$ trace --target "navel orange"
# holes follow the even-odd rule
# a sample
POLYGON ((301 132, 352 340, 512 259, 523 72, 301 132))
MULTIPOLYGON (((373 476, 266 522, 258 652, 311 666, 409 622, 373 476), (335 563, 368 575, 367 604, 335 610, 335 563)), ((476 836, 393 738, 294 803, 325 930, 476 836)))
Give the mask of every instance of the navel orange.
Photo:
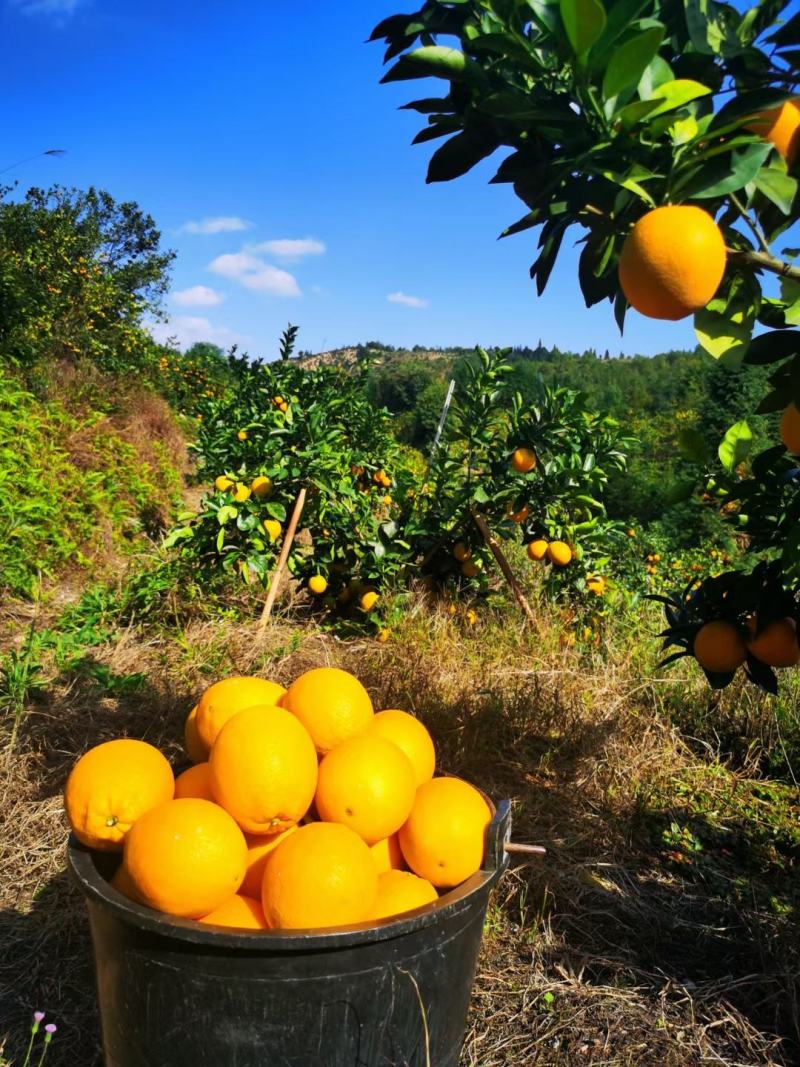
POLYGON ((485 800, 474 787, 457 778, 441 777, 427 782, 418 789, 411 813, 398 835, 403 854, 412 871, 438 888, 449 888, 459 884, 479 870, 483 858, 485 831, 491 819, 491 812, 485 800))
POLYGON ((199 920, 203 924, 243 930, 266 930, 267 926, 260 901, 242 893, 231 897, 209 914, 199 920))
POLYGON ((299 821, 311 806, 317 783, 317 756, 312 740, 300 721, 283 708, 256 706, 240 712, 223 726, 213 747, 209 760, 213 793, 216 799, 245 831, 254 834, 268 834, 283 831, 299 821))
POLYGON ((329 823, 319 822, 303 826, 284 840, 268 858, 263 881, 262 902, 267 923, 271 928, 292 929, 328 928, 358 923, 370 917, 377 898, 378 874, 369 849, 360 837, 345 826, 329 823))
POLYGON ((727 673, 735 670, 744 662, 747 652, 745 641, 738 627, 724 620, 715 620, 704 625, 695 636, 692 652, 700 666, 712 673, 727 673))
POLYGON ((207 761, 208 755, 208 749, 200 739, 197 729, 197 705, 190 712, 185 722, 184 732, 185 746, 186 751, 189 758, 193 763, 199 763, 207 761))
POLYGON ((211 913, 238 891, 245 874, 247 851, 244 835, 230 815, 216 804, 203 799, 185 798, 169 801, 152 809, 136 821, 125 842, 124 861, 137 894, 149 906, 175 916, 196 919, 211 913))
POLYGON ((76 837, 85 845, 94 849, 108 851, 120 850, 130 829, 143 814, 173 797, 175 785, 173 773, 166 759, 156 748, 142 741, 131 739, 120 739, 103 743, 90 750, 79 759, 69 776, 65 790, 64 800, 67 817, 76 837))
POLYGON ((319 767, 319 777, 315 798, 315 806, 322 820, 348 826, 370 845, 395 833, 409 816, 414 802, 416 783, 415 769, 406 755, 397 745, 371 732, 341 743, 324 757, 319 767))
POLYGON ((178 776, 175 781, 175 798, 196 798, 214 801, 214 797, 211 786, 210 766, 208 762, 203 762, 195 765, 178 776))
POLYGON ((392 870, 379 874, 377 900, 370 916, 373 919, 386 919, 421 907, 438 900, 438 893, 430 882, 408 871, 392 870))
POLYGON ((405 753, 414 768, 416 782, 418 786, 433 777, 435 766, 435 748, 429 732, 419 720, 405 711, 393 709, 377 712, 367 733, 380 736, 393 743, 405 753))
POLYGON ((230 677, 213 684, 203 694, 198 702, 196 724, 198 736, 203 745, 209 750, 214 743, 223 725, 239 712, 254 706, 273 706, 279 702, 286 692, 283 686, 265 679, 253 677, 230 677))
POLYGON ((247 845, 247 868, 241 891, 244 895, 260 899, 264 872, 268 856, 278 847, 287 836, 295 832, 297 826, 291 826, 287 830, 269 835, 255 835, 246 833, 245 837, 247 845))
POLYGON ((359 680, 344 670, 330 667, 321 667, 307 671, 292 684, 281 700, 280 704, 298 718, 311 736, 318 752, 323 755, 342 742, 363 732, 371 723, 374 712, 370 696, 359 680))
POLYGON ((400 847, 397 833, 377 842, 369 848, 379 874, 392 869, 405 870, 407 866, 400 847))

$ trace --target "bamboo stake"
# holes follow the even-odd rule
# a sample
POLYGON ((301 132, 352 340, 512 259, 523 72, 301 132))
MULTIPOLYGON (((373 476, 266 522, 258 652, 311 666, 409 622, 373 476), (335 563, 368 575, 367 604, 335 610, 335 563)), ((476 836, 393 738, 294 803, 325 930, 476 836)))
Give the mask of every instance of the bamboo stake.
POLYGON ((472 516, 482 535, 486 544, 490 549, 500 569, 513 592, 520 607, 533 627, 538 628, 537 619, 524 594, 522 589, 513 572, 499 544, 486 523, 482 515, 473 507, 471 511, 472 516))
POLYGON ((298 494, 290 521, 287 528, 278 562, 272 576, 267 598, 262 613, 259 626, 259 635, 263 634, 274 605, 285 566, 293 543, 297 528, 305 503, 307 490, 304 486, 298 494))

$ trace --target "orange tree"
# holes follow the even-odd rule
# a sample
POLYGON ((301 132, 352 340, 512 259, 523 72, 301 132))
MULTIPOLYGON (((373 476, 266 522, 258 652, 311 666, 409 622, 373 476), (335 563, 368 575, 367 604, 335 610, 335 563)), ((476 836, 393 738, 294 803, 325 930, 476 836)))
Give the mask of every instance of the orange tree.
POLYGON ((602 573, 614 544, 625 539, 624 527, 607 519, 601 497, 609 469, 625 466, 624 440, 615 421, 589 411, 578 393, 564 389, 543 389, 539 403, 526 405, 509 384, 508 352, 479 350, 469 364, 418 497, 404 518, 404 534, 421 559, 423 571, 441 581, 451 579, 464 586, 484 586, 491 558, 479 522, 500 539, 526 542, 531 560, 550 565, 547 576, 552 589, 562 593, 601 592, 605 584, 602 573))
POLYGON ((222 396, 205 395, 198 400, 199 426, 195 449, 200 479, 214 484, 197 512, 185 513, 168 536, 166 547, 175 547, 209 579, 220 571, 237 573, 246 583, 268 582, 280 552, 288 519, 302 488, 308 493, 301 523, 311 537, 296 540, 288 558, 288 569, 327 607, 351 605, 371 618, 374 606, 368 593, 394 576, 408 557, 408 545, 401 539, 392 492, 401 462, 399 448, 390 431, 390 415, 367 401, 363 366, 351 371, 328 365, 309 370, 290 358, 297 329, 290 327, 284 335, 280 360, 269 364, 232 355, 229 360, 230 383, 222 396))
POLYGON ((791 1, 767 0, 745 10, 711 0, 427 0, 419 10, 385 19, 372 35, 387 42, 388 82, 435 77, 445 89, 406 105, 427 118, 417 142, 443 140, 430 159, 429 182, 453 180, 500 149, 505 150, 493 182, 510 184, 528 210, 503 235, 538 229, 538 253, 530 272, 541 294, 568 233, 581 242, 577 279, 587 305, 609 301, 621 330, 629 307, 655 318, 672 320, 693 314, 698 341, 711 355, 728 363, 774 363, 772 387, 761 412, 783 411, 780 444, 752 457, 750 427, 738 422, 719 445, 720 469, 712 471, 708 457, 696 456, 715 492, 724 496, 727 516, 747 542, 742 567, 693 584, 667 599, 666 643, 678 646, 675 656, 695 655, 714 687, 727 686, 741 665, 754 683, 775 691, 775 670, 800 659, 796 636, 800 574, 800 431, 800 302, 800 270, 790 262, 797 251, 772 249, 800 215, 795 166, 800 155, 800 15, 791 1), (780 287, 764 283, 772 275, 780 277, 780 287))

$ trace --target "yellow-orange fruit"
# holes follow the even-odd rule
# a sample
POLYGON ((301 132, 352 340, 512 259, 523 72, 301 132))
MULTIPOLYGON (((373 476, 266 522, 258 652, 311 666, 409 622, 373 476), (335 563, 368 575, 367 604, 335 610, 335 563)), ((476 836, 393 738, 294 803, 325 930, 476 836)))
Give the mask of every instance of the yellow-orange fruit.
POLYGON ((763 631, 747 643, 747 649, 759 661, 771 667, 784 668, 795 666, 800 660, 800 646, 797 638, 796 625, 793 619, 786 618, 769 623, 763 631))
POLYGON ((549 545, 547 541, 542 539, 538 539, 527 544, 527 554, 530 559, 538 562, 543 560, 547 555, 549 545))
POLYGON ((475 788, 460 779, 443 777, 432 779, 418 789, 411 814, 398 835, 403 855, 412 871, 438 888, 449 888, 459 884, 479 870, 483 859, 485 833, 491 819, 491 812, 485 800, 475 788))
POLYGON ((264 872, 268 856, 273 851, 280 845, 285 838, 296 830, 297 826, 291 826, 285 831, 269 835, 259 835, 245 834, 247 846, 247 869, 241 888, 242 894, 260 899, 264 872))
POLYGON ((232 818, 218 805, 202 799, 185 798, 170 801, 150 810, 136 822, 125 842, 124 860, 137 894, 150 907, 180 917, 198 919, 212 912, 238 891, 245 873, 247 848, 243 834, 232 818))
POLYGON ((249 930, 265 930, 267 926, 260 900, 244 894, 236 894, 227 900, 212 912, 199 920, 202 924, 249 930))
POLYGON ((561 541, 554 541, 549 544, 547 550, 547 555, 550 562, 556 566, 563 567, 568 566, 574 556, 569 545, 561 541))
POLYGON ((460 570, 464 577, 471 580, 478 576, 479 570, 475 563, 470 559, 461 564, 460 570))
POLYGON ((707 305, 715 294, 723 278, 726 266, 726 250, 723 235, 712 217, 704 210, 695 206, 669 205, 652 210, 638 220, 624 242, 619 262, 619 277, 621 288, 632 307, 648 317, 664 320, 678 320, 707 305))
POLYGON ((186 718, 184 730, 185 748, 190 760, 194 763, 201 763, 207 761, 208 755, 208 749, 204 743, 200 739, 197 729, 197 715, 198 709, 196 705, 186 718))
POLYGON ((263 881, 262 902, 267 923, 271 928, 294 929, 328 928, 358 923, 370 917, 377 897, 378 873, 368 847, 356 833, 342 825, 322 822, 315 822, 301 827, 284 841, 268 858, 263 881))
POLYGON ((225 476, 220 476, 215 479, 214 485, 217 491, 224 492, 228 491, 235 483, 229 478, 225 476))
POLYGON ((111 878, 110 883, 116 890, 131 900, 138 903, 142 902, 137 892, 126 866, 123 861, 119 866, 113 877, 111 878))
POLYGON ((273 706, 279 703, 287 690, 277 683, 265 679, 253 677, 230 677, 213 684, 203 694, 198 702, 196 724, 198 736, 202 744, 210 751, 223 725, 239 712, 254 706, 273 706))
POLYGON ((251 491, 257 498, 262 499, 270 495, 274 487, 272 479, 267 476, 258 476, 251 482, 251 491))
POLYGON ((323 755, 342 742, 363 733, 371 723, 374 713, 370 697, 363 685, 351 674, 338 668, 320 667, 308 671, 295 680, 281 700, 280 704, 298 718, 310 735, 319 753, 323 755))
POLYGON ((178 776, 175 781, 175 798, 196 798, 214 801, 214 797, 211 785, 210 767, 207 761, 195 765, 178 776))
POLYGON ((435 766, 435 748, 430 734, 426 728, 417 718, 402 710, 391 709, 376 713, 367 734, 375 734, 393 743, 405 753, 414 768, 416 784, 419 785, 433 777, 435 766))
POLYGON ((397 745, 371 732, 344 742, 328 753, 320 763, 315 805, 321 820, 348 826, 370 845, 395 833, 404 823, 412 810, 416 788, 416 775, 411 761, 397 745))
POLYGON ((406 865, 397 834, 379 841, 369 848, 379 874, 393 869, 398 870, 406 870, 406 865))
POLYGON ((780 433, 781 439, 787 450, 794 455, 800 455, 800 411, 795 404, 790 404, 783 412, 780 423, 780 433))
POLYGON ((463 563, 470 559, 472 555, 472 551, 467 545, 462 542, 459 542, 454 546, 453 555, 458 562, 463 563))
POLYGON ((143 814, 173 797, 175 785, 173 773, 166 759, 156 748, 142 741, 131 739, 120 739, 103 743, 91 749, 78 760, 69 776, 65 789, 64 800, 66 814, 73 832, 84 845, 97 850, 111 851, 120 850, 130 829, 143 814))
POLYGON ((518 524, 524 523, 529 514, 529 509, 528 505, 523 505, 521 509, 514 511, 512 507, 507 513, 507 518, 512 521, 518 524))
POLYGON ((712 673, 727 673, 735 670, 744 662, 747 652, 745 641, 739 629, 731 623, 723 620, 716 620, 705 624, 698 632, 693 643, 693 653, 700 666, 712 673))
POLYGON ((528 448, 517 448, 512 455, 511 464, 514 470, 519 473, 527 473, 531 471, 536 467, 537 459, 535 452, 528 448))
POLYGON ((220 732, 210 755, 211 782, 215 798, 245 831, 254 834, 268 834, 280 832, 297 823, 306 813, 313 799, 317 781, 317 755, 311 738, 301 723, 282 707, 256 707, 241 712, 228 721, 220 732))
POLYGON ((380 874, 378 880, 378 892, 377 899, 370 918, 375 919, 386 919, 424 906, 438 900, 438 893, 430 882, 408 871, 390 870, 380 874))
POLYGON ((800 100, 790 100, 781 105, 755 116, 746 124, 746 128, 772 143, 791 169, 800 151, 800 100))

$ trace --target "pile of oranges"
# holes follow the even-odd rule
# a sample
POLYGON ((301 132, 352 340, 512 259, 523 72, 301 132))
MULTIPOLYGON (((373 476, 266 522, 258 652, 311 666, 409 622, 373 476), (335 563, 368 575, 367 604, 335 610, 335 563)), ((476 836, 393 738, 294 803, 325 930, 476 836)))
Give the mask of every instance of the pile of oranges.
POLYGON ((355 676, 337 668, 323 667, 304 672, 287 690, 271 680, 232 676, 208 688, 186 720, 185 745, 192 766, 176 778, 165 756, 143 740, 121 739, 100 744, 78 759, 65 788, 66 815, 77 838, 91 849, 122 852, 122 861, 111 883, 130 899, 165 913, 218 926, 252 930, 328 928, 386 919, 436 901, 439 892, 459 885, 480 868, 491 809, 481 792, 461 779, 435 776, 435 749, 429 733, 421 722, 401 709, 375 712, 368 692, 355 676))

